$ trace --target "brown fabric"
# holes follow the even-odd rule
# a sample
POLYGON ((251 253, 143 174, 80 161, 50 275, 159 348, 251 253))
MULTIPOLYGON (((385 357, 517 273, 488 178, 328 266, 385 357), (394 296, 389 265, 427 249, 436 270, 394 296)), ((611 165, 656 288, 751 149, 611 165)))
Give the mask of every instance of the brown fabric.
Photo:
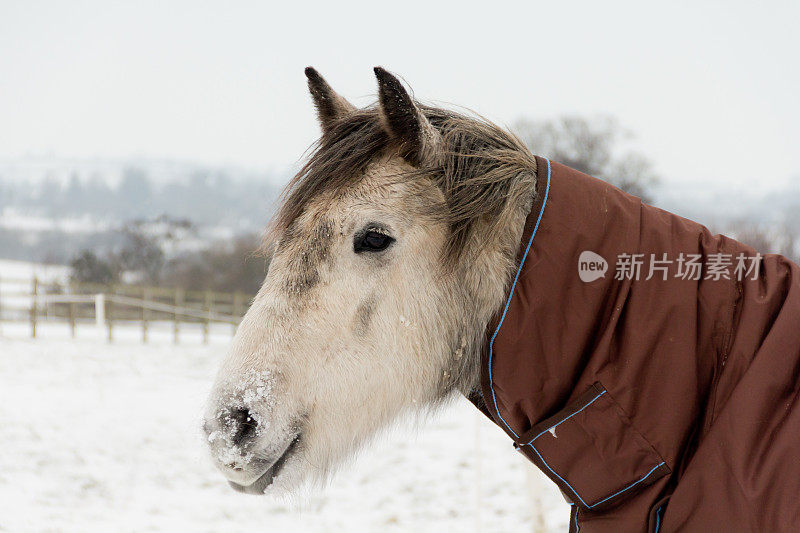
POLYGON ((490 325, 482 363, 482 395, 491 418, 513 438, 517 448, 547 474, 573 504, 572 528, 581 532, 692 531, 798 531, 800 521, 800 268, 782 256, 763 255, 756 280, 750 272, 741 282, 734 271, 737 256, 758 257, 753 249, 726 237, 712 234, 701 225, 647 205, 606 183, 559 164, 539 159, 538 196, 527 222, 518 258, 521 268, 507 305, 490 325), (704 268, 700 280, 676 278, 679 254, 701 254, 703 264, 713 263, 712 253, 732 254, 729 279, 706 279, 711 273, 704 268), (582 251, 594 251, 609 263, 605 276, 589 283, 579 279, 577 262, 582 251), (619 254, 646 254, 640 279, 614 279, 619 254), (664 252, 670 260, 666 281, 660 271, 646 281, 651 253, 660 258, 664 252))

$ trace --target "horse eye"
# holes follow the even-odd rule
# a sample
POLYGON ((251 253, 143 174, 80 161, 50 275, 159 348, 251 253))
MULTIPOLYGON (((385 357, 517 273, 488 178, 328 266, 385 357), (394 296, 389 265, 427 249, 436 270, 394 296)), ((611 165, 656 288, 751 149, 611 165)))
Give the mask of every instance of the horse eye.
POLYGON ((357 237, 354 243, 354 253, 365 252, 372 252, 381 251, 387 248, 394 240, 392 237, 374 230, 370 230, 362 235, 357 237))

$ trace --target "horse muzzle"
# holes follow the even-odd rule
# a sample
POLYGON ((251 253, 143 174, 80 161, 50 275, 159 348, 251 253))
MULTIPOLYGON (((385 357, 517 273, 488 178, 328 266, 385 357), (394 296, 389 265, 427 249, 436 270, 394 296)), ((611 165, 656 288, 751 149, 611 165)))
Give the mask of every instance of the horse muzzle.
POLYGON ((270 486, 281 471, 289 458, 293 455, 300 441, 300 437, 298 434, 290 443, 283 452, 256 480, 249 484, 242 484, 229 479, 228 484, 237 491, 248 494, 259 495, 263 494, 266 488, 270 486))
POLYGON ((240 405, 215 409, 212 415, 207 417, 203 424, 203 428, 213 461, 232 487, 238 491, 250 494, 261 494, 274 480, 297 449, 300 441, 300 432, 297 424, 290 424, 291 430, 276 431, 276 421, 267 419, 264 415, 240 405))

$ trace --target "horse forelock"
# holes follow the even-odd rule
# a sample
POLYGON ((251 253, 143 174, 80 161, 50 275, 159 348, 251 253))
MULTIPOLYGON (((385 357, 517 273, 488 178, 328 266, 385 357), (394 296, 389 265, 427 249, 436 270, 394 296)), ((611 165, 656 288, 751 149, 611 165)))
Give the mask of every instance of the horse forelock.
MULTIPOLYGON (((430 162, 417 165, 411 170, 386 177, 399 183, 412 183, 421 179, 431 179, 444 195, 444 203, 429 205, 424 214, 448 225, 450 237, 442 258, 445 263, 454 264, 462 254, 479 220, 490 226, 502 224, 501 215, 508 203, 530 193, 536 170, 535 158, 517 137, 484 119, 471 117, 438 107, 420 106, 425 116, 442 137, 430 162)), ((371 164, 380 159, 399 154, 401 149, 384 130, 378 108, 373 106, 356 111, 340 119, 319 139, 307 161, 282 192, 281 204, 265 235, 265 246, 292 237, 296 221, 314 200, 323 197, 334 199, 361 182, 371 164)))

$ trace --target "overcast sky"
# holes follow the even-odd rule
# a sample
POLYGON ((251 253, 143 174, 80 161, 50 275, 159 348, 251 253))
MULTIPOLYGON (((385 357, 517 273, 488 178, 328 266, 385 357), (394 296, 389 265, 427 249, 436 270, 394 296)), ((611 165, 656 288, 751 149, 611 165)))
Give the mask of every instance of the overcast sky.
POLYGON ((568 113, 613 115, 637 134, 636 147, 651 158, 665 181, 700 179, 718 186, 753 182, 771 187, 800 179, 800 2, 711 2, 659 3, 590 1, 505 4, 489 2, 368 2, 358 5, 337 1, 316 6, 309 2, 216 2, 184 1, 13 2, 0 0, 0 159, 44 153, 73 157, 167 157, 207 163, 230 163, 256 168, 281 169, 296 162, 318 133, 302 70, 314 64, 337 90, 358 105, 371 102, 376 91, 372 67, 380 64, 405 78, 421 101, 465 106, 503 125, 523 116, 542 118, 568 113))

